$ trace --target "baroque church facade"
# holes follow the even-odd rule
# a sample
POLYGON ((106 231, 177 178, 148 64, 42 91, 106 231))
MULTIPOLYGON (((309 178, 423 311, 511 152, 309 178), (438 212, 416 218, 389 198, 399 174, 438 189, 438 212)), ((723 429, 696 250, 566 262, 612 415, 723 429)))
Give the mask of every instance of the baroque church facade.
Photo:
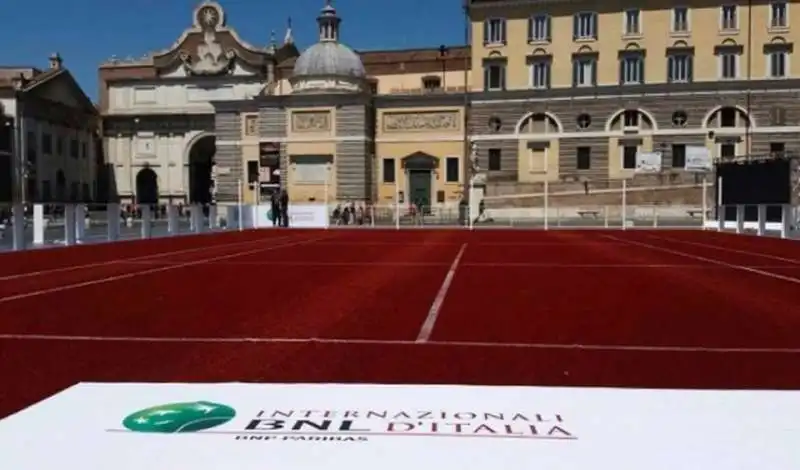
POLYGON ((137 59, 113 60, 100 67, 103 132, 106 156, 115 178, 109 196, 127 202, 234 203, 241 198, 248 203, 265 200, 273 190, 284 187, 294 202, 365 201, 390 204, 399 196, 423 204, 457 204, 465 182, 464 95, 468 81, 469 48, 461 47, 387 51, 356 52, 341 42, 341 19, 328 1, 317 16, 319 41, 301 53, 295 46, 290 24, 281 43, 274 40, 264 48, 246 44, 228 24, 221 5, 207 0, 194 10, 193 23, 170 49, 137 59))

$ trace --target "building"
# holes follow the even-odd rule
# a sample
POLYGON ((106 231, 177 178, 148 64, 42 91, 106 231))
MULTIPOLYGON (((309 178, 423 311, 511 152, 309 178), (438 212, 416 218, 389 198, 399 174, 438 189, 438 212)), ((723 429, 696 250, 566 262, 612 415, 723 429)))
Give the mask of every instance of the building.
POLYGON ((205 1, 193 12, 193 23, 169 49, 134 60, 114 60, 100 66, 101 98, 106 155, 115 175, 115 193, 124 201, 134 201, 149 193, 149 199, 228 203, 237 201, 240 186, 246 203, 261 200, 282 183, 294 201, 351 200, 394 201, 396 184, 401 184, 404 199, 414 198, 424 202, 457 203, 464 181, 464 94, 468 82, 469 52, 468 47, 437 47, 429 49, 355 52, 340 41, 341 20, 329 2, 318 15, 319 41, 300 54, 294 43, 290 25, 282 42, 256 46, 244 42, 227 22, 221 5, 205 1))
POLYGON ((797 2, 760 0, 713 2, 622 2, 469 0, 468 8, 472 40, 472 70, 481 72, 472 74, 469 124, 472 136, 487 159, 490 190, 513 192, 546 180, 565 189, 572 182, 608 187, 626 178, 630 184, 644 184, 663 189, 694 181, 683 170, 688 146, 706 147, 713 158, 800 151, 800 69, 794 62, 793 44, 800 34, 797 2), (662 152, 665 169, 654 177, 634 176, 637 152, 662 152))
POLYGON ((56 53, 49 58, 49 68, 45 70, 34 67, 0 67, 0 179, 0 202, 43 202, 92 201, 95 197, 98 171, 96 149, 99 116, 95 107, 63 64, 62 58, 56 53), (16 154, 18 161, 13 161, 16 154))
POLYGON ((151 199, 225 203, 237 200, 240 192, 246 202, 259 201, 281 184, 295 201, 367 200, 379 204, 393 202, 396 197, 424 204, 455 204, 470 176, 466 158, 474 144, 480 169, 485 172, 487 198, 499 203, 541 204, 522 196, 540 194, 546 181, 552 194, 618 188, 622 182, 651 189, 663 202, 699 202, 699 179, 683 170, 688 151, 702 149, 717 158, 754 153, 779 153, 800 151, 799 71, 791 66, 797 26, 790 24, 792 2, 768 1, 687 3, 678 7, 661 1, 644 5, 548 0, 471 0, 466 3, 464 21, 470 41, 468 46, 382 51, 352 51, 342 35, 342 20, 328 1, 318 16, 319 41, 300 54, 289 28, 282 42, 256 46, 244 43, 226 21, 221 5, 206 1, 193 12, 193 24, 170 49, 135 60, 113 60, 100 68, 105 150, 115 174, 115 193, 128 202, 147 192, 151 199), (665 167, 656 175, 635 175, 637 154, 661 152, 665 167))

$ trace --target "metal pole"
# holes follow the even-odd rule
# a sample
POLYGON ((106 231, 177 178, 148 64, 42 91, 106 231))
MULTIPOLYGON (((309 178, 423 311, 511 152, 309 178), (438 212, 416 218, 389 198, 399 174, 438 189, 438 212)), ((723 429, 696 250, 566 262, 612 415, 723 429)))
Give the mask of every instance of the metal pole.
POLYGON ((238 227, 239 231, 243 231, 243 195, 242 180, 240 177, 237 181, 237 209, 238 227))
POLYGON ((747 57, 747 81, 746 104, 746 110, 747 114, 746 118, 745 135, 745 151, 748 159, 750 158, 751 148, 751 91, 752 63, 753 49, 752 45, 753 25, 752 17, 753 15, 753 7, 752 0, 748 0, 748 22, 747 57))
POLYGON ((625 230, 627 229, 627 180, 623 178, 622 183, 622 212, 621 216, 622 222, 622 229, 625 230))
POLYGON ((706 230, 707 216, 707 209, 708 205, 707 200, 707 178, 706 174, 703 174, 701 183, 702 191, 702 207, 701 205, 702 215, 701 219, 702 221, 702 230, 706 230))
POLYGON ((400 225, 400 195, 399 184, 396 180, 395 183, 395 226, 399 231, 400 225))
POLYGON ((549 230, 549 181, 546 179, 544 182, 544 226, 545 230, 549 230))

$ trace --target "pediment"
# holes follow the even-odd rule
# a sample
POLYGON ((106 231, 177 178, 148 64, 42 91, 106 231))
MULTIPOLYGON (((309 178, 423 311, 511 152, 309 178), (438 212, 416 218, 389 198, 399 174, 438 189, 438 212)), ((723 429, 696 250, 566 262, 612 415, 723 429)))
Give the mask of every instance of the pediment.
POLYGON ((292 44, 287 44, 276 50, 255 47, 241 40, 236 31, 227 25, 224 11, 219 4, 212 2, 205 2, 193 11, 193 25, 185 30, 173 46, 153 55, 153 65, 159 73, 171 73, 180 66, 184 67, 189 75, 218 75, 231 73, 233 65, 237 63, 258 73, 265 73, 268 64, 275 63, 279 56, 287 57, 293 54, 298 54, 296 47, 292 44))
POLYGON ((96 114, 97 110, 92 102, 68 70, 64 69, 48 71, 35 79, 25 88, 25 92, 40 98, 72 108, 79 109, 92 114, 96 114))

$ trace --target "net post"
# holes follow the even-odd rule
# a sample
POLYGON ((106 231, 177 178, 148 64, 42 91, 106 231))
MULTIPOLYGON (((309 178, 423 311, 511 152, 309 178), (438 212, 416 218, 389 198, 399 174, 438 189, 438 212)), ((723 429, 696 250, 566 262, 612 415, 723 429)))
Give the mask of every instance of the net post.
POLYGON ((707 214, 708 210, 707 193, 707 177, 705 173, 703 173, 701 183, 702 192, 701 205, 701 214, 702 230, 707 230, 706 223, 707 225, 707 214))
POLYGON ((544 201, 543 205, 544 213, 544 229, 547 230, 549 229, 549 182, 547 179, 547 175, 545 175, 544 188, 544 197, 543 201, 544 201))
POLYGON ((237 180, 237 216, 238 230, 243 232, 243 183, 241 178, 237 180))
POLYGON ((621 216, 622 224, 622 230, 627 230, 627 179, 623 177, 622 184, 622 212, 621 216))
POLYGON ((400 228, 400 197, 399 184, 396 180, 395 185, 395 227, 398 231, 400 228))

